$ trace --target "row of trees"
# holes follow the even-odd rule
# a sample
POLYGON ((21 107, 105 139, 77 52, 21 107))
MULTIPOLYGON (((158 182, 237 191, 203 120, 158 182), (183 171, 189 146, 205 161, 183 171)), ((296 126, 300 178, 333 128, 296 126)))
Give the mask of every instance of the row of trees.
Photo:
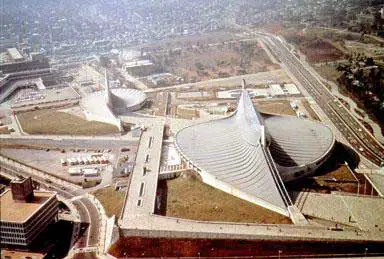
POLYGON ((355 60, 354 62, 348 62, 345 64, 340 64, 337 68, 338 71, 343 72, 338 80, 341 85, 345 86, 346 89, 360 100, 361 100, 365 107, 374 114, 384 124, 384 70, 382 66, 376 64, 372 58, 368 58, 363 61, 359 60, 355 60))

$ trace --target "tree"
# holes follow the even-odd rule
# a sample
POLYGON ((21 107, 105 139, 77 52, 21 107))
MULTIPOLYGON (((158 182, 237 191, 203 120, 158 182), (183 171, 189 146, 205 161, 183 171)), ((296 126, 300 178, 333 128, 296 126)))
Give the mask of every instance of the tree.
POLYGON ((366 60, 366 65, 369 66, 374 66, 375 64, 375 63, 372 57, 368 57, 366 60))
POLYGON ((100 66, 104 68, 106 68, 110 66, 111 64, 111 59, 110 61, 109 57, 105 56, 100 56, 100 66))

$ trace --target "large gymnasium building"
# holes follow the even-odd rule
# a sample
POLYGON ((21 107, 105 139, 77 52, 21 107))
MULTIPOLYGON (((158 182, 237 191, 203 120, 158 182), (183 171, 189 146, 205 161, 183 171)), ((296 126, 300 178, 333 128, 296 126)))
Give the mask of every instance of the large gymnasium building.
POLYGON ((284 215, 290 216, 289 208, 293 206, 283 182, 307 176, 312 173, 329 157, 335 142, 334 135, 328 127, 319 122, 288 116, 281 116, 259 113, 255 108, 243 82, 243 87, 236 111, 230 116, 225 118, 207 122, 185 128, 178 132, 175 140, 176 146, 182 157, 190 167, 200 174, 204 182, 233 195, 267 208, 284 215))

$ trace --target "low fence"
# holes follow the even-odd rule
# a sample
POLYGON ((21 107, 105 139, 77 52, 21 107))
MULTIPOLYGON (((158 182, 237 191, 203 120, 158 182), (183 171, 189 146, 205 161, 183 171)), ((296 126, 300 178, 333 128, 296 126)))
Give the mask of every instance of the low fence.
POLYGON ((105 245, 104 251, 106 254, 109 248, 112 244, 113 240, 113 233, 115 224, 116 216, 112 216, 112 217, 106 220, 106 224, 105 245))
POLYGON ((131 229, 125 229, 121 231, 123 236, 128 237, 133 237, 156 238, 166 238, 173 239, 177 238, 184 239, 226 239, 249 240, 267 240, 274 241, 272 240, 283 241, 297 240, 314 241, 329 241, 334 239, 327 237, 318 236, 308 237, 297 237, 286 235, 268 235, 256 234, 252 235, 248 234, 221 233, 203 232, 181 231, 152 230, 131 229))

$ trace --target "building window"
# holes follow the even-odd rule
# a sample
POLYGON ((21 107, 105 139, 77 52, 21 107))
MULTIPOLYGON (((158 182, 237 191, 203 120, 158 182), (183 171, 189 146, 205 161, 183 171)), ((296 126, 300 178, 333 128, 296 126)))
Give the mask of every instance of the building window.
POLYGON ((144 182, 142 182, 140 186, 139 196, 142 197, 144 193, 144 182))

